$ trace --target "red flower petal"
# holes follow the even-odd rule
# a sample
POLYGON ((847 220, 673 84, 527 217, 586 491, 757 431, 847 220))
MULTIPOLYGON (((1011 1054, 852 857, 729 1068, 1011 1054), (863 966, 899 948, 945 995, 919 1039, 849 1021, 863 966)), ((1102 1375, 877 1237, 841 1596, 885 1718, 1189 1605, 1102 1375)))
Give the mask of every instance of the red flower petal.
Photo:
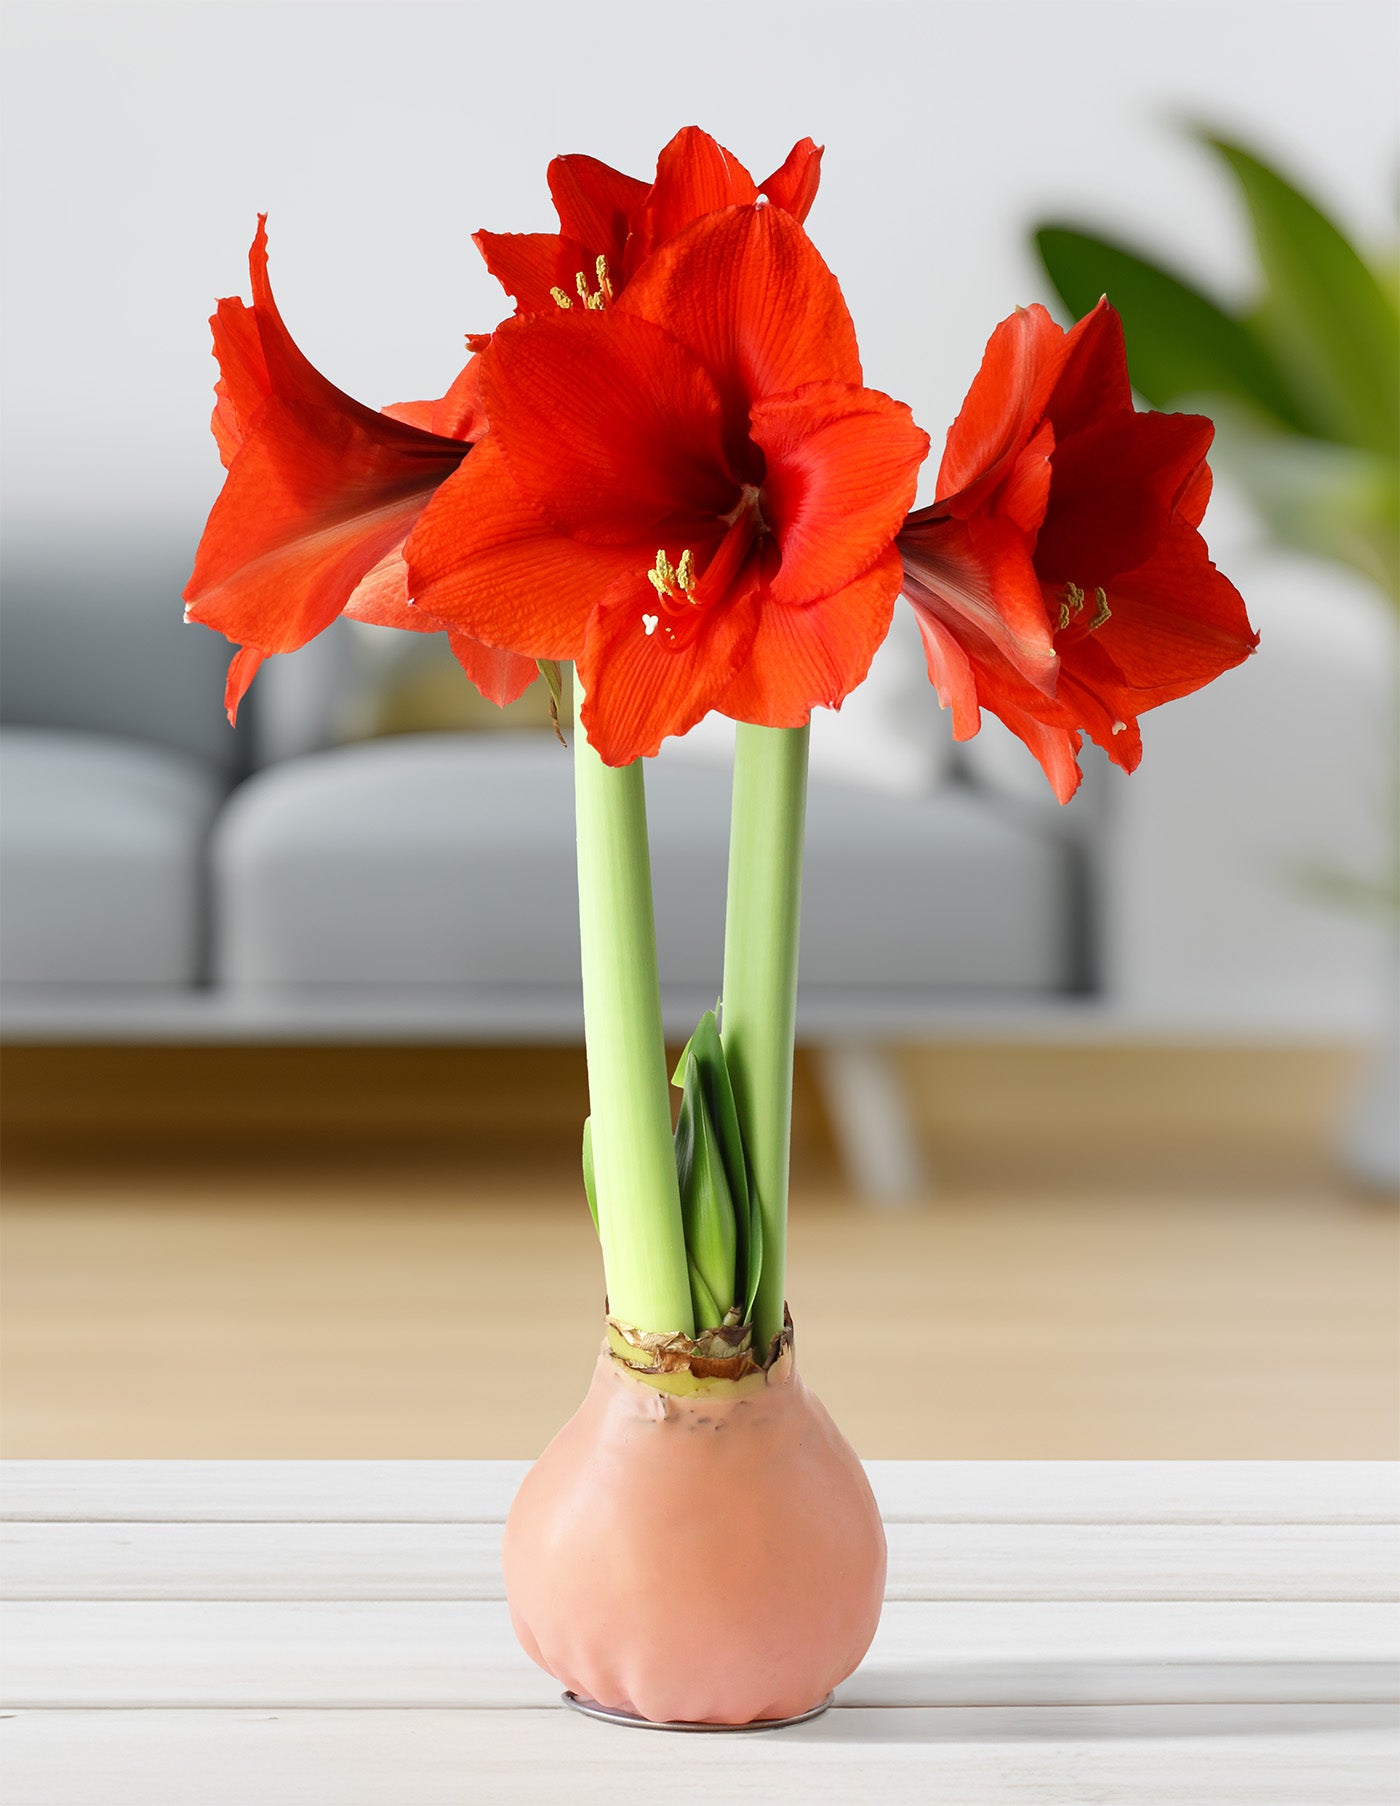
POLYGON ((913 600, 913 606, 924 649, 928 674, 942 707, 951 711, 954 740, 966 741, 980 731, 981 719, 977 678, 972 661, 960 641, 929 608, 913 600))
POLYGON ((1039 428, 1010 463, 1009 473, 997 487, 990 502, 993 514, 1011 520, 1026 538, 1028 544, 1034 544, 1046 512, 1052 485, 1052 458, 1054 450, 1054 428, 1047 419, 1039 428))
MULTIPOLYGON (((427 634, 442 632, 448 625, 409 603, 407 562, 400 547, 375 566, 357 587, 342 612, 349 617, 370 624, 427 634)), ((485 699, 503 707, 516 699, 539 674, 536 660, 483 644, 462 631, 448 628, 449 646, 463 669, 485 699)))
POLYGON ((615 314, 524 317, 503 327, 484 356, 482 384, 493 436, 521 493, 558 529, 594 544, 634 544, 654 540, 646 564, 666 533, 682 546, 703 533, 713 539, 717 520, 737 502, 740 487, 728 471, 720 442, 720 401, 711 378, 691 354, 647 320, 615 314))
POLYGON ((386 416, 435 435, 473 443, 485 437, 489 428, 480 393, 480 359, 474 355, 459 373, 444 396, 435 401, 407 402, 393 405, 382 410, 386 416))
POLYGON ((589 615, 618 580, 635 576, 646 586, 636 549, 587 545, 561 535, 519 491, 493 434, 438 491, 410 536, 406 551, 415 606, 439 621, 488 644, 536 658, 571 659, 581 651, 589 615))
POLYGON ((980 730, 982 707, 994 714, 1025 743, 1040 763, 1061 803, 1067 802, 1076 793, 1081 777, 1076 757, 1083 740, 1068 709, 1034 692, 988 647, 975 660, 959 637, 925 607, 914 605, 923 643, 929 675, 943 707, 951 709, 954 740, 967 741, 980 730), (1026 703, 1052 718, 1044 721, 1026 703))
POLYGON ((622 256, 630 230, 639 219, 650 189, 646 183, 626 175, 587 155, 567 155, 554 158, 548 167, 547 178, 563 236, 576 242, 595 257, 605 255, 616 270, 622 269, 622 256))
POLYGON ((1068 352, 1068 338, 1039 304, 1019 310, 996 328, 987 345, 980 368, 948 436, 937 480, 938 499, 958 498, 954 512, 965 514, 980 506, 1038 426, 1068 352))
POLYGON ((313 367, 293 340, 278 311, 270 285, 267 250, 266 215, 260 215, 249 259, 253 306, 270 392, 286 401, 298 401, 324 408, 358 421, 370 432, 383 417, 340 390, 313 367))
POLYGON ((782 560, 769 588, 774 603, 804 603, 831 593, 870 568, 891 544, 914 497, 919 467, 928 452, 928 436, 915 425, 909 408, 878 392, 830 382, 813 382, 788 395, 759 400, 751 410, 751 433, 767 461, 762 500, 766 519, 781 548, 782 560))
MULTIPOLYGON (((463 460, 466 445, 425 433, 357 403, 315 371, 292 340, 278 312, 268 282, 265 217, 260 216, 250 258, 254 307, 222 302, 213 324, 222 373, 214 429, 223 447, 237 441, 222 491, 210 515, 185 592, 188 616, 263 654, 288 651, 305 643, 334 619, 366 573, 400 545, 434 488, 463 460), (264 378, 270 391, 255 409, 251 407, 264 378), (256 327, 260 366, 247 328, 256 327)), ((256 665, 249 659, 240 669, 249 681, 256 665)))
POLYGON ((1053 586, 1070 580, 1086 591, 1144 563, 1172 520, 1211 443, 1213 428, 1209 420, 1187 414, 1115 413, 1064 438, 1057 427, 1050 501, 1036 542, 1035 562, 1042 579, 1053 586))
POLYGON ((1209 466, 1203 461, 1184 486, 1176 504, 1176 515, 1178 520, 1187 525, 1198 528, 1202 521, 1213 490, 1213 478, 1209 466))
POLYGON ((784 605, 765 597, 760 611, 755 636, 743 664, 722 692, 717 705, 725 714, 742 721, 776 727, 800 726, 809 719, 812 706, 836 707, 864 679, 874 654, 887 635, 902 576, 898 552, 890 545, 870 569, 837 591, 805 606, 784 605))
POLYGON ((266 653, 289 651, 303 644, 335 618, 362 577, 403 540, 437 485, 459 464, 466 448, 454 441, 438 440, 362 408, 351 413, 273 399, 263 405, 252 433, 234 459, 204 532, 186 594, 187 616, 266 653))
POLYGON ((854 329, 839 286, 796 220, 776 206, 742 207, 697 221, 681 237, 658 249, 623 292, 615 313, 651 319, 689 348, 712 374, 729 408, 731 433, 747 434, 748 411, 754 400, 790 392, 807 382, 828 380, 860 387, 862 376, 854 329))
POLYGON ((665 736, 683 734, 713 708, 722 690, 748 653, 762 617, 756 580, 732 592, 724 603, 706 611, 693 636, 670 645, 656 626, 655 598, 645 582, 620 585, 617 595, 592 618, 578 666, 585 693, 581 719, 591 743, 607 765, 620 766, 657 752, 665 736))
POLYGON ((1128 373, 1121 318, 1105 298, 1065 335, 1065 353, 1047 409, 1060 441, 1072 433, 1095 426, 1116 415, 1133 413, 1132 393, 1128 373))
POLYGON ((640 225, 640 249, 643 256, 674 238, 699 217, 736 205, 751 205, 759 194, 751 176, 741 163, 699 127, 684 127, 660 152, 655 181, 643 209, 640 225))
POLYGON ((796 143, 782 165, 759 186, 759 190, 774 204, 788 212, 800 223, 805 220, 815 200, 819 184, 822 149, 808 137, 796 143))
POLYGON ((554 311, 557 306, 551 291, 556 285, 573 296, 576 271, 586 270, 591 283, 595 253, 590 257, 587 248, 557 234, 498 234, 482 230, 472 236, 491 274, 517 302, 517 312, 554 311))
POLYGON ((210 424, 225 468, 241 447, 255 414, 272 391, 254 310, 235 297, 220 300, 210 322, 220 374, 215 387, 216 403, 210 424))
POLYGON ((367 572, 357 585, 341 611, 346 616, 366 623, 415 631, 438 631, 441 627, 424 619, 410 607, 407 566, 401 542, 367 572))
POLYGON ((231 661, 227 672, 224 701, 227 717, 231 726, 236 725, 238 709, 264 659, 264 654, 257 647, 240 647, 231 661))
MULTIPOLYGON (((1245 660, 1259 643, 1238 591, 1210 560, 1205 544, 1193 527, 1180 523, 1166 534, 1146 565, 1117 579, 1110 598, 1111 618, 1092 636, 1120 673, 1124 690, 1119 699, 1135 714, 1192 692, 1245 660)), ((1067 669, 1075 670, 1077 661, 1067 652, 1067 669)))
POLYGON ((994 711, 1007 727, 1021 739, 1041 765, 1060 804, 1068 803, 1078 791, 1082 778, 1077 756, 1082 745, 1082 734, 1075 728, 1044 723, 1030 713, 1011 704, 1003 704, 994 711))
POLYGON ((1134 705, 1125 700, 1120 675, 1104 648, 1093 639, 1075 649, 1075 655, 1064 657, 1057 702, 1069 718, 1106 752, 1111 761, 1127 772, 1135 770, 1143 753, 1134 705))
POLYGON ((386 405, 381 411, 386 417, 424 432, 431 431, 431 424, 437 403, 431 400, 418 400, 386 405))
POLYGON ((540 673, 537 661, 506 650, 488 646, 462 632, 450 631, 449 644, 459 664, 484 698, 499 707, 505 707, 519 698, 540 673))
POLYGON ((939 517, 939 504, 911 515, 898 541, 905 568, 905 592, 917 606, 936 616, 955 636, 970 630, 986 642, 1035 688, 1052 695, 1055 687, 1056 658, 1050 622, 1040 584, 1025 539, 1012 521, 980 514, 966 521, 939 517))

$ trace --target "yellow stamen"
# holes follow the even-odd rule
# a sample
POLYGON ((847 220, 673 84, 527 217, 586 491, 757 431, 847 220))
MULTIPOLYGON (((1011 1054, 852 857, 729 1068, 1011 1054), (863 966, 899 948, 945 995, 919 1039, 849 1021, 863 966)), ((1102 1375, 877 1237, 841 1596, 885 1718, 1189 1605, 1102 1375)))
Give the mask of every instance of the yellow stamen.
MULTIPOLYGON (((596 260, 595 273, 598 286, 596 291, 590 291, 586 274, 581 270, 576 272, 575 289, 578 299, 587 311, 602 311, 613 298, 613 289, 609 276, 606 257, 600 255, 596 260)), ((561 288, 552 288, 551 294, 561 307, 571 307, 572 302, 561 288)))
MULTIPOLYGON (((1085 591, 1073 583, 1067 583, 1061 593, 1061 600, 1057 616, 1056 631, 1064 631, 1083 610, 1086 600, 1085 591)), ((1091 633, 1103 626, 1112 616, 1105 589, 1097 586, 1094 591, 1095 610, 1087 625, 1087 631, 1091 633)))
POLYGON ((1068 627, 1072 618, 1078 614, 1084 605, 1084 592, 1075 584, 1069 582, 1061 593, 1062 598, 1057 620, 1057 630, 1062 631, 1068 627))
POLYGON ((682 552, 678 565, 672 565, 663 547, 657 553, 654 567, 647 572, 648 580, 663 599, 674 601, 690 597, 696 585, 693 554, 688 547, 682 552))

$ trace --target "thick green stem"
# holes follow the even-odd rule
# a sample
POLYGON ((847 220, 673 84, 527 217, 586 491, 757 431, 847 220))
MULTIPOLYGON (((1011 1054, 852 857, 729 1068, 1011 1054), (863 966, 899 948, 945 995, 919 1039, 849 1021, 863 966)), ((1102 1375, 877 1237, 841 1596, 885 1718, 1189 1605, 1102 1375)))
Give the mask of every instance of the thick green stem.
MULTIPOLYGON (((580 928, 593 1157, 600 1233, 611 1314, 644 1331, 695 1333, 671 1124, 668 1072, 663 1041, 642 764, 610 769, 589 744, 575 707, 575 776, 580 928)), ((576 680, 576 704, 584 695, 576 680)))
POLYGON ((754 1314, 755 1346, 764 1349, 783 1326, 794 1031, 809 729, 769 729, 742 724, 737 728, 729 863, 723 992, 722 1039, 762 1222, 762 1266, 754 1314))

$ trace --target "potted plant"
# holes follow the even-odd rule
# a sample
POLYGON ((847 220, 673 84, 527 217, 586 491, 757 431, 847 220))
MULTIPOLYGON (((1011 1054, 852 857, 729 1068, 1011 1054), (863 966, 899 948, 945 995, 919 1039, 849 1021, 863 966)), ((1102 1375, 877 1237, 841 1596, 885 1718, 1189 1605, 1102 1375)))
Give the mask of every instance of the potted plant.
POLYGON ((231 716, 263 658, 299 646, 339 615, 448 634, 466 674, 495 702, 510 701, 542 670, 557 697, 570 661, 579 694, 574 759, 590 1117, 584 1136, 584 1182, 602 1246, 609 1304, 590 1394, 523 1483, 504 1537, 507 1589, 521 1643, 584 1705, 643 1722, 750 1726, 810 1715, 860 1660, 875 1630, 884 1582, 884 1533, 859 1461, 798 1374, 785 1292, 788 1154, 808 722, 813 706, 837 707, 864 676, 902 592, 916 612, 932 681, 963 739, 990 707, 1032 748, 1061 801, 1074 794, 1084 732, 1126 771, 1141 758, 1138 715, 1238 665, 1256 644, 1238 593, 1210 562, 1199 528, 1209 492, 1210 421, 1134 410, 1117 313, 1102 301, 1067 333, 1035 306, 999 324, 943 452, 932 503, 912 509, 929 441, 903 404, 864 386, 854 329, 838 285, 805 231, 822 153, 805 139, 764 183, 696 127, 666 145, 650 183, 576 155, 548 167, 559 232, 476 237, 514 303, 513 317, 467 342, 472 356, 443 399, 372 412, 335 389, 300 356, 272 301, 263 221, 252 246, 253 304, 223 300, 212 322, 221 373, 213 428, 228 467, 186 594, 188 615, 237 642, 226 698, 231 716), (682 1098, 674 1134, 662 1036, 644 796, 644 761, 714 709, 738 721, 721 1005, 701 1020, 674 1076, 682 1098))

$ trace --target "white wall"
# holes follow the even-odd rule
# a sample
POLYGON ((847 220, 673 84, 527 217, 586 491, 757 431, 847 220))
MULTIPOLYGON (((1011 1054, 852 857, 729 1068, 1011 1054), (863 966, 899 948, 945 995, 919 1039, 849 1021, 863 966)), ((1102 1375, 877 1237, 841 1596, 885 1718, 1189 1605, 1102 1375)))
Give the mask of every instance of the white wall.
MULTIPOLYGON (((207 427, 212 377, 206 319, 215 295, 246 290, 246 249, 257 209, 269 210, 273 276, 286 317, 314 363, 370 404, 440 392, 458 367, 463 331, 492 326, 506 308, 469 242, 473 228, 548 229, 544 165, 555 150, 587 150, 641 176, 679 124, 701 122, 764 175, 804 133, 827 143, 823 190, 810 228, 847 290, 871 382, 903 397, 939 441, 997 319, 1046 290, 1023 229, 1044 212, 1080 215, 1132 232, 1236 290, 1248 277, 1247 241, 1231 193, 1211 162, 1172 131, 1183 114, 1218 121, 1284 160, 1363 237, 1387 237, 1396 144, 1394 7, 1351 0, 1109 0, 908 0, 509 4, 9 4, 5 64, 5 509, 11 543, 101 547, 105 517, 188 524, 191 550, 221 474, 207 427)), ((1369 601, 1332 574, 1260 561, 1239 521, 1216 538, 1248 563, 1265 646, 1254 668, 1147 722, 1147 758, 1124 810, 1120 979, 1148 1016, 1200 1015, 1212 998, 1232 1023, 1351 1028, 1369 1017, 1374 937, 1286 893, 1290 823, 1300 862, 1321 833, 1332 854, 1364 854, 1365 828, 1340 833, 1328 799, 1374 781, 1376 736, 1337 717, 1309 727, 1310 611, 1344 697, 1350 671, 1378 670, 1369 601), (1223 782, 1191 813, 1192 747, 1246 714, 1266 746, 1232 776, 1223 738, 1214 762, 1223 782), (1263 825, 1248 848, 1231 828, 1244 812, 1263 825), (1329 633, 1332 601, 1357 631, 1329 633)))
POLYGON ((1205 156, 1175 139, 1170 120, 1187 112, 1219 117, 1289 159, 1360 229, 1386 233, 1395 148, 1393 9, 1349 0, 1149 0, 987 0, 634 3, 346 4, 8 4, 4 70, 7 494, 11 514, 129 509, 199 515, 220 479, 205 421, 212 375, 205 322, 214 296, 243 289, 255 211, 269 210, 274 280, 287 318, 317 365, 373 405, 442 390, 458 365, 463 330, 491 326, 504 309, 469 240, 474 228, 548 228, 544 165, 555 150, 585 149, 640 175, 679 124, 701 122, 763 175, 803 133, 828 145, 823 191, 810 225, 852 303, 871 382, 906 398, 937 441, 951 418, 993 323, 1045 287, 1023 244, 1023 225, 1046 209, 1071 209, 1136 230, 1228 281, 1248 269, 1233 202, 1205 156))

